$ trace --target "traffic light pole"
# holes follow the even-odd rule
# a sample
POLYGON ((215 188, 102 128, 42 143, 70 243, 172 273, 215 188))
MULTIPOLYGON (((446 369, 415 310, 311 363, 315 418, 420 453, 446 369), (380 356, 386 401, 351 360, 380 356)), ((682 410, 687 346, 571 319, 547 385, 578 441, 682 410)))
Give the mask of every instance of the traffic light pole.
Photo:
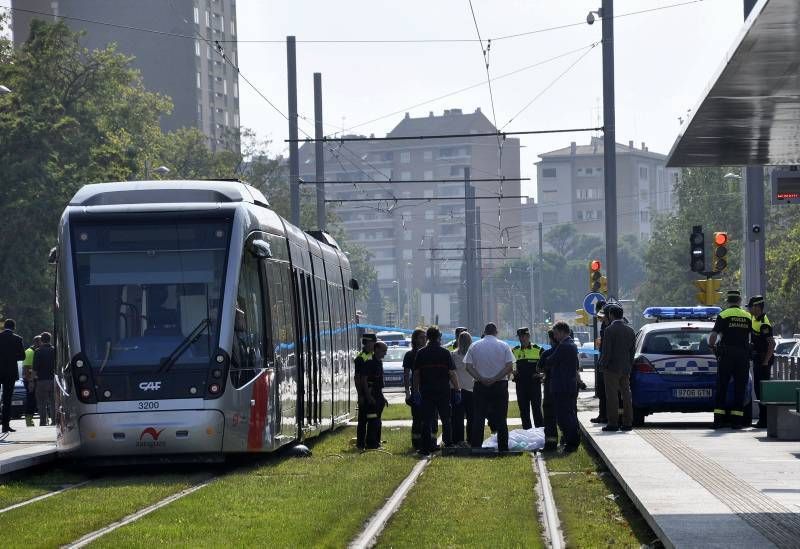
POLYGON ((604 143, 605 240, 608 287, 608 297, 618 298, 618 287, 617 212, 616 173, 615 101, 614 64, 614 25, 613 0, 602 0, 602 55, 603 77, 603 121, 604 143))

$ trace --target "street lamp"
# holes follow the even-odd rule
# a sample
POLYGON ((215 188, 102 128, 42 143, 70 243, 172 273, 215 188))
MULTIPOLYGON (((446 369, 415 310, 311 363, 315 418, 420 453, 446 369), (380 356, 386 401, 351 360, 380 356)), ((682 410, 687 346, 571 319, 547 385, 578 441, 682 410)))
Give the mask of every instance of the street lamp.
POLYGON ((396 309, 397 315, 397 324, 399 328, 401 320, 401 311, 400 288, 400 283, 396 280, 392 280, 392 284, 396 286, 397 296, 397 305, 396 309))

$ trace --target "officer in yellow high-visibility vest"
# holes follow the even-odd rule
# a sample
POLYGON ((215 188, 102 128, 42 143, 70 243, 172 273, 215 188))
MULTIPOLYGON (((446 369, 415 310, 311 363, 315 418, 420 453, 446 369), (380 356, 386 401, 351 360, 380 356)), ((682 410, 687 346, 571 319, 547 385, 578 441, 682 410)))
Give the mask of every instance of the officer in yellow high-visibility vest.
POLYGON ((456 327, 454 333, 455 339, 446 346, 445 347, 448 351, 453 352, 458 348, 458 339, 460 334, 467 331, 467 328, 463 327, 456 327))
POLYGON ((538 368, 542 348, 537 345, 531 343, 529 327, 517 329, 517 333, 520 343, 511 350, 515 360, 513 379, 516 385, 517 402, 519 407, 523 429, 529 429, 533 426, 531 422, 531 409, 533 413, 533 424, 538 427, 543 427, 541 377, 538 368))
POLYGON ((714 416, 714 428, 723 427, 728 410, 731 416, 731 428, 738 429, 742 427, 744 422, 744 401, 750 362, 750 339, 752 320, 751 314, 741 308, 741 295, 738 290, 728 291, 727 298, 728 307, 721 311, 716 320, 709 338, 709 345, 715 351, 718 361, 714 416), (729 381, 732 377, 734 386, 732 406, 726 406, 729 381))
POLYGON ((34 427, 33 419, 33 415, 36 409, 35 385, 35 381, 33 373, 33 361, 35 352, 41 345, 41 336, 38 335, 33 338, 32 345, 25 350, 25 357, 22 364, 23 376, 23 383, 26 390, 25 413, 26 426, 30 427, 34 427))
MULTIPOLYGON (((752 327, 751 338, 753 347, 751 356, 752 360, 755 393, 760 402, 761 396, 761 381, 768 381, 771 377, 771 368, 774 358, 775 343, 772 326, 765 312, 765 301, 763 296, 757 295, 750 298, 747 306, 752 316, 752 327)), ((756 427, 767 427, 766 407, 759 403, 759 417, 756 427)))

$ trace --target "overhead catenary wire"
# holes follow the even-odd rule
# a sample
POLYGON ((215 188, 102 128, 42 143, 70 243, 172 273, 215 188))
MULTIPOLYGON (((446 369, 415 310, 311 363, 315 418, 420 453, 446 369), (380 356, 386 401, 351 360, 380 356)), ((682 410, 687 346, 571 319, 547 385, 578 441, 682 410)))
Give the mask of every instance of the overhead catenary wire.
MULTIPOLYGON (((535 135, 602 131, 604 127, 581 127, 577 128, 547 129, 546 130, 504 131, 451 134, 429 135, 399 136, 370 137, 362 136, 323 137, 320 140, 324 142, 359 142, 382 141, 397 141, 447 139, 456 139, 499 136, 504 139, 509 136, 520 135, 535 135)), ((311 143, 319 140, 309 137, 305 138, 299 138, 295 140, 286 139, 283 141, 289 143, 294 141, 306 143, 311 143)))
MULTIPOLYGON (((464 179, 441 179, 405 180, 389 179, 385 181, 364 180, 347 180, 325 181, 325 185, 333 184, 344 185, 370 183, 391 183, 392 185, 403 184, 458 183, 464 184, 464 179)), ((470 182, 494 182, 507 181, 511 182, 516 181, 529 181, 531 178, 482 178, 480 179, 471 179, 470 182)), ((300 181, 300 184, 306 184, 310 185, 317 184, 317 181, 300 181)), ((458 198, 455 196, 454 200, 458 198)))

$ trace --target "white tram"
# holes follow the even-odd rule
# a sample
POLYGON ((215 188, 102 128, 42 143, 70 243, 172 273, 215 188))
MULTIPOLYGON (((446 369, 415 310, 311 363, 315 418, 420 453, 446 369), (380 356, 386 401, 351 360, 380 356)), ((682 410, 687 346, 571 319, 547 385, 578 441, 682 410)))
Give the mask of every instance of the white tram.
POLYGON ((305 233, 273 212, 261 192, 243 183, 224 181, 160 181, 88 184, 76 193, 61 218, 56 249, 50 259, 57 264, 55 310, 57 441, 59 452, 66 456, 201 459, 220 459, 226 453, 267 452, 347 423, 354 409, 351 364, 357 348, 353 291, 358 288, 345 255, 327 233, 305 233))

